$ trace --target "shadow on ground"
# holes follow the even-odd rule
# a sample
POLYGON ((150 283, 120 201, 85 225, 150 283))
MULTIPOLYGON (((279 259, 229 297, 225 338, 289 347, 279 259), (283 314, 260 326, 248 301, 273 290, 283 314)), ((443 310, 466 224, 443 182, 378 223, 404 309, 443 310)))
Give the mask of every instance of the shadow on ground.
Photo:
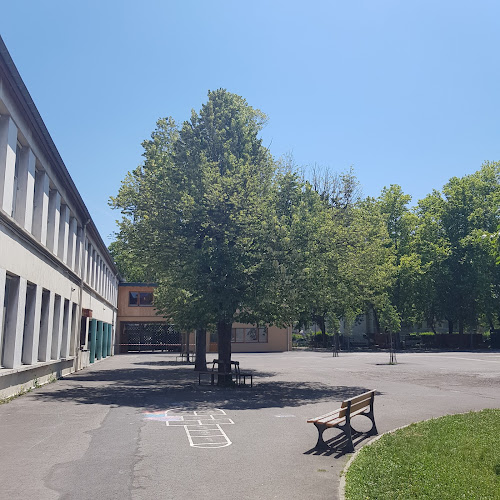
POLYGON ((64 379, 63 383, 44 387, 33 396, 42 401, 72 401, 81 404, 94 404, 116 406, 124 406, 156 410, 177 406, 190 410, 221 407, 235 410, 298 406, 326 401, 340 401, 366 391, 366 388, 358 387, 336 386, 310 382, 267 381, 274 373, 253 371, 255 385, 251 388, 247 386, 224 388, 208 385, 198 385, 198 378, 192 367, 181 366, 171 367, 160 364, 160 367, 106 370, 97 370, 76 373, 64 379))
MULTIPOLYGON (((321 449, 313 448, 303 453, 306 455, 318 455, 329 456, 334 455, 334 458, 339 458, 351 452, 346 452, 344 448, 348 445, 348 441, 344 433, 340 432, 341 433, 325 442, 329 447, 325 449, 321 449)), ((364 441, 371 440, 374 436, 361 432, 354 431, 352 434, 352 441, 356 450, 357 445, 364 441)), ((333 429, 334 431, 338 431, 338 429, 333 429)))

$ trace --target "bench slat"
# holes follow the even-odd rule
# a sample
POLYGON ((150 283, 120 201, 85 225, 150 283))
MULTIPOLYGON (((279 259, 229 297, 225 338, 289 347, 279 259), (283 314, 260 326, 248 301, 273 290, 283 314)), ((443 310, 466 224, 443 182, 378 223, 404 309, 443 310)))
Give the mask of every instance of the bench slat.
POLYGON ((330 420, 336 417, 345 417, 346 411, 347 411, 348 403, 351 402, 351 416, 359 409, 370 405, 372 399, 374 395, 374 389, 352 398, 343 401, 340 408, 326 414, 316 417, 307 420, 307 423, 325 423, 330 420))
POLYGON ((314 423, 320 420, 327 419, 330 417, 332 417, 332 418, 336 415, 341 411, 341 408, 338 409, 332 412, 316 417, 312 418, 307 420, 307 423, 314 423))
POLYGON ((346 404, 349 400, 351 402, 351 406, 352 405, 356 403, 365 399, 370 399, 374 394, 375 390, 370 390, 372 391, 368 391, 362 394, 344 401, 346 404))

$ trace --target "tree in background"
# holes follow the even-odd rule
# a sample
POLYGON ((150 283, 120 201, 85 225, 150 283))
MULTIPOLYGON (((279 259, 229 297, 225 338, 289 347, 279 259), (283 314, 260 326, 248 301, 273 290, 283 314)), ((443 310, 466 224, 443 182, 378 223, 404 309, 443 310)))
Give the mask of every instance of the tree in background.
POLYGON ((231 359, 232 322, 287 325, 298 320, 317 323, 326 339, 327 321, 336 326, 341 318, 355 318, 359 313, 373 311, 377 332, 397 333, 402 323, 426 320, 435 332, 435 321, 446 317, 451 333, 457 323, 460 334, 466 326, 474 330, 479 322, 496 326, 500 307, 500 267, 496 265, 499 218, 499 163, 485 163, 477 173, 461 178, 451 178, 441 192, 434 191, 409 210, 410 198, 396 184, 384 189, 378 199, 361 198, 359 185, 352 170, 339 174, 316 170, 310 183, 302 178, 290 157, 276 163, 258 137, 266 117, 240 97, 221 89, 208 94, 208 101, 179 128, 171 118, 159 120, 151 138, 143 142, 145 163, 128 174, 111 204, 122 212, 117 238, 109 248, 120 270, 127 280, 156 282, 155 304, 158 311, 184 331, 197 331, 197 369, 205 369, 206 329, 217 330, 220 362, 228 364, 231 359))
POLYGON ((443 188, 443 199, 441 219, 444 233, 450 248, 449 255, 443 263, 446 279, 439 283, 439 290, 445 316, 452 332, 454 324, 458 323, 458 331, 462 335, 466 326, 472 329, 476 328, 481 315, 490 316, 493 311, 498 308, 498 279, 491 250, 480 237, 485 232, 493 233, 499 221, 498 206, 496 202, 500 188, 500 164, 486 162, 476 173, 459 178, 453 177, 443 188))
POLYGON ((426 320, 435 333, 435 321, 442 319, 447 320, 450 334, 458 327, 459 334, 463 334, 466 327, 473 331, 481 324, 489 324, 492 329, 499 304, 499 276, 494 257, 494 238, 486 237, 493 235, 498 223, 499 163, 485 163, 476 173, 459 178, 454 177, 444 186, 442 192, 435 191, 419 201, 413 212, 403 216, 409 223, 408 240, 399 254, 398 277, 399 289, 395 297, 398 309, 407 323, 426 320))
POLYGON ((413 319, 412 308, 409 306, 407 298, 407 289, 403 281, 404 273, 408 265, 407 258, 410 248, 410 236, 412 232, 414 224, 414 219, 408 206, 411 200, 411 196, 404 193, 399 185, 390 185, 390 188, 384 187, 378 199, 379 208, 387 228, 391 248, 394 256, 395 272, 393 287, 390 293, 390 302, 399 315, 403 322, 411 322, 413 319))

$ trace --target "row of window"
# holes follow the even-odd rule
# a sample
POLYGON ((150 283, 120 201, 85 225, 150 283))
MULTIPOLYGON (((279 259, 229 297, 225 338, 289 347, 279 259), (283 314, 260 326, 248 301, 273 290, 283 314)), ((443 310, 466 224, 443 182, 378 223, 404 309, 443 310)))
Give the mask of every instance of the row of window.
POLYGON ((267 327, 248 327, 246 328, 232 328, 232 334, 231 341, 234 343, 268 343, 268 331, 267 327))
POLYGON ((7 274, 3 271, 0 277, 5 276, 0 281, 0 303, 2 307, 0 319, 0 368, 16 368, 24 364, 31 365, 41 362, 66 358, 74 351, 74 342, 77 317, 77 304, 37 285, 29 282, 24 278, 7 274))
POLYGON ((83 243, 84 229, 57 188, 12 119, 9 115, 1 115, 0 120, 0 207, 75 273, 82 277, 89 286, 111 303, 116 304, 118 281, 95 246, 91 244, 87 237, 83 243))

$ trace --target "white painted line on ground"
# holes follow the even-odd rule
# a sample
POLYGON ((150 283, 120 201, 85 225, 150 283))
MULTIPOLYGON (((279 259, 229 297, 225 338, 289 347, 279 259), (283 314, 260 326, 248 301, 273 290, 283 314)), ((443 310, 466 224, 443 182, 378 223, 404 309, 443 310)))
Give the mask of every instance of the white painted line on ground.
POLYGON ((163 411, 151 412, 144 412, 144 419, 165 422, 166 427, 171 427, 180 426, 184 427, 189 442, 191 447, 202 448, 219 448, 226 447, 233 444, 223 430, 221 425, 234 425, 233 419, 227 418, 224 410, 219 409, 187 412, 181 409, 177 408, 163 411))
POLYGON ((470 358, 454 356, 431 355, 429 355, 419 354, 418 356, 421 357, 425 357, 438 358, 447 359, 464 360, 478 362, 500 363, 500 360, 495 360, 479 358, 470 358))

